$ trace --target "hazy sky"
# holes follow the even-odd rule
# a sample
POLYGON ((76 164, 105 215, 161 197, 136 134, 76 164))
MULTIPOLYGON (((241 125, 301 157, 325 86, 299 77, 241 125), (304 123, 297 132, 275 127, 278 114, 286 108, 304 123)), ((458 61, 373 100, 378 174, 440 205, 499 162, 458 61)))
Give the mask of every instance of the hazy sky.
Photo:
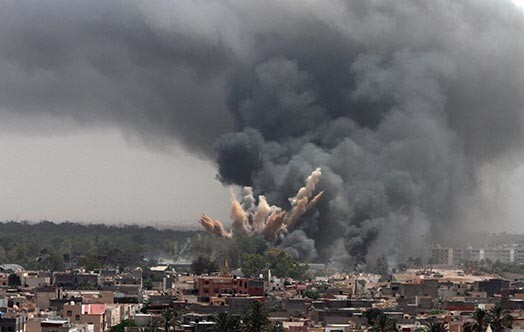
MULTIPOLYGON (((139 146, 125 139, 121 132, 115 129, 85 128, 74 127, 52 135, 31 134, 31 119, 26 119, 28 132, 8 131, 9 122, 3 115, 0 138, 0 151, 1 155, 0 174, 0 218, 14 220, 30 220, 37 221, 42 219, 116 223, 123 222, 171 225, 195 225, 197 217, 204 212, 220 217, 227 217, 229 205, 228 191, 215 178, 216 170, 211 164, 175 147, 170 151, 156 151, 139 146)), ((11 122, 12 128, 16 128, 19 124, 11 122)), ((59 124, 55 122, 53 126, 55 131, 59 124)))

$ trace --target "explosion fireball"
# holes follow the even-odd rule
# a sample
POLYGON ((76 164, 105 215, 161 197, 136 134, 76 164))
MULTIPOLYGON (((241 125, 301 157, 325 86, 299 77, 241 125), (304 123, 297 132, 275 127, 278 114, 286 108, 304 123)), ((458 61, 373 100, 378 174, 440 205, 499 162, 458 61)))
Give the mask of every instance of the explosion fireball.
POLYGON ((242 199, 239 201, 231 190, 231 198, 232 203, 231 216, 232 226, 230 232, 226 231, 221 221, 215 220, 204 214, 200 217, 199 222, 207 231, 220 238, 231 238, 236 235, 251 236, 263 236, 269 242, 275 243, 284 238, 287 234, 295 229, 301 216, 311 209, 316 206, 325 191, 313 195, 321 175, 321 170, 318 168, 307 177, 305 185, 298 190, 297 194, 293 197, 289 198, 290 209, 286 211, 275 205, 269 205, 264 195, 258 195, 258 205, 251 187, 244 187, 242 191, 242 199))

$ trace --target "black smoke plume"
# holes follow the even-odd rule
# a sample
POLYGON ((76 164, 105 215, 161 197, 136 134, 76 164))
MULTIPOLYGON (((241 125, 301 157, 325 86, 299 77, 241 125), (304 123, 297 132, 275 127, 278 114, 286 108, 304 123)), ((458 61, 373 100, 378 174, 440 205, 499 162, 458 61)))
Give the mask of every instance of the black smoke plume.
POLYGON ((282 244, 298 256, 326 260, 336 256, 355 264, 383 252, 398 258, 416 252, 421 234, 433 238, 461 227, 460 202, 475 192, 478 167, 521 149, 524 136, 524 39, 524 15, 509 0, 359 1, 192 1, 144 1, 6 0, 0 12, 0 109, 28 116, 45 114, 89 124, 112 124, 146 137, 171 137, 192 152, 217 160, 219 177, 224 183, 252 186, 257 194, 265 194, 269 203, 289 208, 288 198, 317 166, 324 172, 318 187, 326 192, 321 202, 282 244))

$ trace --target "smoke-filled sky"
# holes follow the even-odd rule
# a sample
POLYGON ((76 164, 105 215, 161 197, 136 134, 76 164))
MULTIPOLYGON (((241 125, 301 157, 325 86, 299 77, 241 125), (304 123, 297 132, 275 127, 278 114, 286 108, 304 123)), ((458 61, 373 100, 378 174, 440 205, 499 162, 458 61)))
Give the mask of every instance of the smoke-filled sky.
POLYGON ((79 220, 110 222, 192 223, 203 212, 227 220, 228 200, 226 185, 250 185, 256 194, 265 194, 271 203, 283 206, 314 168, 323 168, 319 188, 326 193, 319 205, 281 244, 301 257, 328 258, 343 252, 356 264, 383 250, 400 255, 413 249, 409 239, 425 234, 436 240, 443 232, 472 225, 476 228, 524 231, 520 218, 524 211, 524 11, 510 0, 438 0, 430 1, 346 0, 321 1, 169 0, 92 0, 6 0, 0 6, 0 148, 3 158, 0 168, 0 218, 79 220))

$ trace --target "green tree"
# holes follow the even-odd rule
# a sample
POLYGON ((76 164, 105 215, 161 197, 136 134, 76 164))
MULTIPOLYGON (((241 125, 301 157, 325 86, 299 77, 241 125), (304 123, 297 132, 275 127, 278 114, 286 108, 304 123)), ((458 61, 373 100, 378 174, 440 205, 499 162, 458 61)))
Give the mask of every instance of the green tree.
POLYGON ((23 243, 16 245, 15 253, 16 259, 19 261, 23 261, 28 255, 28 250, 27 246, 23 243))
POLYGON ((293 260, 293 258, 285 251, 273 248, 266 251, 265 256, 269 264, 269 267, 274 275, 278 277, 290 277, 296 279, 302 279, 309 268, 307 264, 299 264, 293 260))
POLYGON ((309 290, 309 289, 304 292, 304 297, 306 297, 314 300, 318 300, 320 297, 320 293, 316 290, 309 290))
POLYGON ((378 316, 382 314, 382 312, 378 309, 374 308, 370 308, 363 312, 363 316, 365 317, 367 321, 367 325, 370 326, 374 325, 375 321, 378 316))
POLYGON ((266 257, 267 257, 272 274, 278 277, 289 277, 289 273, 293 266, 293 262, 291 258, 288 253, 282 250, 275 249, 271 249, 266 252, 266 257))
POLYGON ((445 322, 429 321, 424 323, 424 326, 420 329, 417 331, 424 332, 447 332, 449 331, 448 326, 445 322))
POLYGON ((213 247, 214 239, 212 235, 205 233, 207 234, 199 234, 192 242, 192 244, 190 250, 192 254, 193 257, 206 256, 211 256, 213 252, 213 247))
POLYGON ((125 327, 132 327, 136 326, 136 324, 134 320, 131 320, 128 319, 121 321, 119 324, 115 325, 110 328, 110 332, 125 332, 125 327))
POLYGON ((486 311, 481 309, 477 309, 472 315, 472 320, 465 323, 464 326, 464 332, 485 332, 490 322, 490 318, 486 311))
POLYGON ((254 237, 239 237, 235 239, 235 244, 241 253, 254 254, 263 254, 268 248, 267 241, 262 238, 254 237))
POLYGON ((6 252, 4 248, 0 245, 0 262, 3 263, 5 262, 6 258, 6 252))
POLYGON ((374 322, 371 328, 371 331, 376 332, 395 332, 399 330, 397 330, 395 321, 386 316, 384 313, 380 313, 374 320, 374 322))
POLYGON ((163 327, 165 332, 169 332, 171 327, 175 328, 180 325, 179 313, 172 309, 173 308, 169 308, 162 311, 161 316, 161 324, 163 327))
POLYGON ((141 309, 140 310, 141 313, 146 314, 147 314, 149 309, 150 309, 151 305, 150 301, 146 301, 143 305, 141 309))
POLYGON ((300 264, 295 262, 289 272, 289 276, 294 279, 302 280, 306 278, 306 273, 309 269, 309 265, 305 264, 300 264))
POLYGON ((240 329, 240 322, 235 318, 229 314, 227 313, 220 313, 214 317, 214 323, 215 323, 211 329, 211 332, 238 332, 240 329))
POLYGON ((264 256, 259 254, 246 254, 242 256, 241 268, 243 275, 255 277, 259 275, 267 266, 267 262, 264 256))
POLYGON ((242 332, 268 332, 272 329, 272 325, 269 319, 267 310, 263 304, 257 301, 255 301, 250 304, 244 317, 242 327, 242 332))
POLYGON ((141 332, 156 332, 157 328, 157 326, 151 325, 153 326, 148 326, 138 327, 138 331, 141 332))
POLYGON ((283 328, 282 323, 277 323, 273 324, 270 330, 272 331, 270 332, 283 332, 283 328))
POLYGON ((505 329, 511 329, 513 324, 513 317, 509 310, 503 308, 501 304, 497 303, 495 306, 491 307, 488 311, 489 319, 493 332, 499 332, 505 329))
POLYGON ((100 269, 102 265, 98 258, 94 255, 90 254, 86 254, 80 261, 80 263, 86 270, 91 271, 98 269, 100 269))
POLYGON ((236 237, 231 240, 226 242, 218 243, 220 248, 220 244, 224 245, 223 246, 222 251, 222 259, 227 258, 229 263, 233 268, 237 267, 241 267, 243 255, 250 254, 258 254, 263 255, 268 247, 267 241, 261 238, 255 237, 245 237, 236 237))
MULTIPOLYGON (((129 226, 85 225, 68 222, 57 224, 47 221, 36 224, 16 222, 0 222, 0 246, 5 250, 4 255, 0 254, 0 261, 19 264, 29 269, 50 269, 50 258, 52 254, 62 257, 64 253, 71 254, 74 262, 78 261, 78 267, 85 267, 89 269, 95 269, 105 265, 113 267, 145 267, 143 259, 145 255, 154 257, 158 252, 158 245, 166 241, 188 242, 185 253, 189 253, 190 245, 203 232, 191 231, 160 230, 150 227, 129 226), (143 242, 138 246, 132 239, 138 239, 143 242), (38 241, 31 241, 27 239, 38 238, 38 241)), ((209 245, 213 248, 214 242, 209 240, 209 245)), ((62 270, 56 267, 52 270, 62 270)))
POLYGON ((208 273, 217 272, 219 269, 218 263, 216 261, 212 261, 209 257, 205 256, 199 256, 197 259, 192 262, 191 266, 192 272, 198 275, 205 273, 208 273))
POLYGON ((52 271, 64 271, 65 266, 64 265, 63 258, 60 254, 56 252, 53 252, 49 255, 47 267, 52 271))

